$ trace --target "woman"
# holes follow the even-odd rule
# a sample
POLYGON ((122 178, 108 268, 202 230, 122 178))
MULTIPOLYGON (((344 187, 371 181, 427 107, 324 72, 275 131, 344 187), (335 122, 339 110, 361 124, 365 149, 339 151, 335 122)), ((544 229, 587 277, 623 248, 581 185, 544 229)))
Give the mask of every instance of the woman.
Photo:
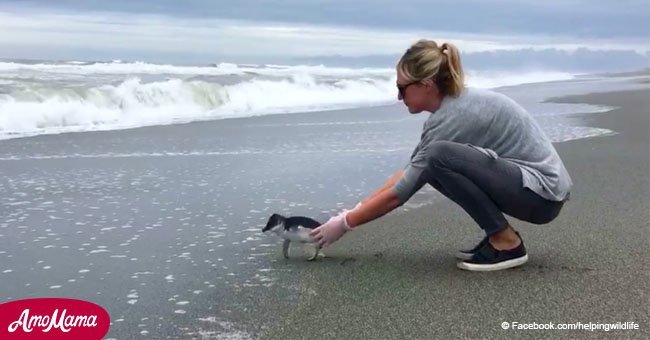
POLYGON ((428 110, 431 114, 424 124, 420 142, 416 147, 407 166, 395 174, 378 190, 351 210, 345 210, 311 232, 321 246, 329 246, 348 231, 384 215, 403 204, 427 182, 447 197, 462 207, 486 234, 485 238, 472 249, 460 251, 457 256, 460 260, 458 267, 465 270, 480 271, 499 270, 522 265, 528 258, 522 239, 504 217, 504 213, 521 220, 537 224, 546 224, 557 217, 565 201, 569 199, 572 181, 550 140, 526 110, 509 98, 496 92, 465 87, 459 52, 453 44, 445 43, 439 46, 433 41, 420 40, 405 52, 396 67, 398 96, 413 114, 428 110))

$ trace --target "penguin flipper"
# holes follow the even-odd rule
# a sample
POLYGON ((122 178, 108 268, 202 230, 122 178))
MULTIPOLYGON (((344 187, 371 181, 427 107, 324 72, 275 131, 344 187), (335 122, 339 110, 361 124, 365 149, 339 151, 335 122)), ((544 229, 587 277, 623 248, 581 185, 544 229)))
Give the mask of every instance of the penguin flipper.
POLYGON ((283 247, 282 248, 283 252, 283 256, 288 259, 289 258, 289 254, 290 240, 285 239, 283 243, 283 247))

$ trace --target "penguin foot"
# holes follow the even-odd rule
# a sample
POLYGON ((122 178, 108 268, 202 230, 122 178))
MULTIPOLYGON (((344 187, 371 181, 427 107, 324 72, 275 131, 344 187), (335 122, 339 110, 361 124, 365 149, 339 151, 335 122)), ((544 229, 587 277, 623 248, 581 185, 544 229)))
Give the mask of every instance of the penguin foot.
POLYGON ((325 254, 321 252, 320 253, 320 248, 315 248, 315 252, 314 252, 313 256, 310 257, 306 260, 311 261, 313 261, 319 258, 320 257, 325 257, 325 254))

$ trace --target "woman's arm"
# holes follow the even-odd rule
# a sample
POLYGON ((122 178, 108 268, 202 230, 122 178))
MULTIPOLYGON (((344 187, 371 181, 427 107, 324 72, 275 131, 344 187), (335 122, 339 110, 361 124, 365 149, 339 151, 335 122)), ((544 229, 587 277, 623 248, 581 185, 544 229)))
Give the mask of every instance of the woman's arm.
POLYGON ((349 212, 346 217, 346 221, 349 227, 353 228, 360 225, 367 223, 380 217, 399 207, 401 203, 396 191, 394 190, 392 186, 388 186, 382 191, 380 191, 364 202, 362 206, 349 212))
POLYGON ((366 223, 382 216, 402 205, 426 183, 428 178, 426 170, 410 166, 404 170, 400 170, 386 182, 382 188, 377 191, 368 199, 362 202, 362 205, 357 207, 349 212, 346 219, 348 226, 353 227, 366 223))
POLYGON ((374 192, 365 200, 361 201, 362 204, 364 204, 383 192, 388 189, 394 187, 394 186, 399 180, 402 176, 404 172, 404 169, 400 169, 385 182, 379 189, 374 192))
POLYGON ((399 198, 395 190, 392 189, 402 176, 405 170, 400 169, 385 182, 380 188, 370 195, 370 197, 365 200, 361 201, 362 205, 361 207, 355 209, 348 214, 346 220, 350 227, 354 227, 369 222, 382 216, 400 206, 399 198))
POLYGON ((345 210, 336 216, 331 217, 327 222, 310 232, 310 236, 317 240, 319 246, 324 247, 330 245, 341 237, 348 230, 376 219, 388 213, 403 204, 401 196, 399 193, 404 191, 403 185, 395 186, 395 183, 400 183, 405 181, 402 177, 402 171, 400 170, 394 175, 378 190, 368 199, 364 201, 362 205, 356 207, 352 210, 345 210))

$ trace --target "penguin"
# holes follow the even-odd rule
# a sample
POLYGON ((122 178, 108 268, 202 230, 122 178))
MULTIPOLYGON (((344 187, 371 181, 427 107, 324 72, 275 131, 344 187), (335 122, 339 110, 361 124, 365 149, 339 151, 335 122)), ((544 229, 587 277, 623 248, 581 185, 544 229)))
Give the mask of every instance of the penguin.
MULTIPOLYGON (((319 254, 320 247, 314 238, 309 235, 310 232, 321 225, 321 223, 313 219, 302 216, 295 216, 287 217, 274 213, 269 219, 266 225, 262 230, 263 233, 270 232, 274 233, 284 239, 283 246, 283 254, 285 258, 289 258, 289 247, 291 242, 306 243, 313 244, 315 248, 314 255, 307 260, 310 261, 316 260, 319 254)), ((324 256, 322 252, 320 256, 324 256)))

